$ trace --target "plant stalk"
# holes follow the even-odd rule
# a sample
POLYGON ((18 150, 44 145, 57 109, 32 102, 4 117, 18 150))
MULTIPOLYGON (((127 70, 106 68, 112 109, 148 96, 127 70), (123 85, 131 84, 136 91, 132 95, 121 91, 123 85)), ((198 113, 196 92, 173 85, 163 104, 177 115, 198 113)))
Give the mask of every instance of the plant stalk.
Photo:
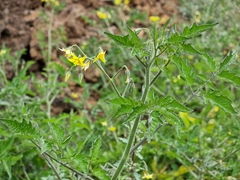
MULTIPOLYGON (((126 146, 123 154, 119 164, 116 170, 111 179, 113 180, 117 180, 118 177, 122 171, 130 154, 136 134, 140 120, 141 120, 141 116, 139 115, 135 120, 132 128, 130 134, 127 145, 126 146)), ((141 98, 142 102, 145 103, 149 91, 151 86, 150 85, 150 74, 151 64, 149 64, 146 68, 145 86, 145 88, 143 94, 141 98)))

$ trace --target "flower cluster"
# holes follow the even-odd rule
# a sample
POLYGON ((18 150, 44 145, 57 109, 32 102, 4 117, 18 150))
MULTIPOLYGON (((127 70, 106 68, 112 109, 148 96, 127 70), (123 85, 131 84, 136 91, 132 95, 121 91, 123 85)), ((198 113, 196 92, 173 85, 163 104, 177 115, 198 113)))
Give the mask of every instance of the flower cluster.
POLYGON ((99 11, 97 11, 97 16, 101 19, 106 19, 107 18, 107 14, 103 12, 99 11))
POLYGON ((90 64, 90 62, 85 62, 86 56, 85 54, 83 57, 80 57, 76 56, 74 52, 72 52, 70 48, 65 49, 64 47, 63 49, 59 49, 64 52, 65 52, 65 56, 67 57, 68 61, 72 62, 75 66, 80 66, 84 69, 82 70, 87 70, 90 64))
MULTIPOLYGON (((65 48, 58 48, 65 53, 65 57, 67 58, 69 62, 73 63, 74 66, 80 66, 82 70, 84 70, 86 71, 89 67, 91 63, 94 63, 98 61, 99 60, 103 62, 104 63, 106 63, 105 55, 106 51, 103 51, 100 47, 100 50, 98 54, 94 59, 86 56, 86 54, 84 54, 78 46, 77 46, 82 53, 84 55, 80 56, 77 56, 72 50, 72 45, 71 47, 65 48)), ((69 71, 66 73, 65 80, 66 81, 70 78, 71 74, 71 72, 69 71)), ((80 73, 79 79, 82 79, 82 73, 80 73)))

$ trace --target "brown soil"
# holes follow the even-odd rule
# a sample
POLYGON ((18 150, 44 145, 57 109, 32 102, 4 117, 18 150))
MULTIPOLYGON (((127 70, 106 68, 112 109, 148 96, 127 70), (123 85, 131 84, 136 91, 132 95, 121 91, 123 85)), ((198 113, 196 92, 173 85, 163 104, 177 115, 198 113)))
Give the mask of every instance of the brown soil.
MULTIPOLYGON (((35 60, 37 63, 30 70, 40 75, 45 63, 41 52, 36 34, 41 29, 46 34, 48 29, 40 16, 40 11, 44 11, 46 13, 50 13, 50 10, 44 7, 44 3, 39 0, 22 0, 18 1, 14 0, 1 0, 0 7, 0 44, 4 44, 14 52, 26 48, 27 50, 27 55, 23 57, 26 60, 35 60)), ((98 22, 98 19, 95 12, 100 6, 113 6, 113 0, 65 0, 66 5, 64 9, 54 17, 53 29, 64 26, 67 37, 67 45, 77 44, 88 39, 93 36, 98 37, 100 36, 96 30, 82 19, 81 16, 85 16, 98 22)), ((178 0, 130 0, 129 6, 148 13, 148 15, 157 15, 161 17, 169 17, 178 14, 178 0)), ((56 114, 69 111, 69 105, 63 102, 63 98, 59 97, 53 104, 53 114, 56 114)), ((92 69, 88 71, 87 70, 85 78, 87 80, 97 81, 99 78, 99 72, 94 69, 92 69)), ((83 92, 82 88, 71 83, 68 89, 65 93, 68 97, 72 91, 81 93, 83 92)), ((89 102, 94 105, 99 97, 95 92, 92 92, 89 102)), ((58 61, 59 51, 54 48, 52 55, 52 60, 58 61)))

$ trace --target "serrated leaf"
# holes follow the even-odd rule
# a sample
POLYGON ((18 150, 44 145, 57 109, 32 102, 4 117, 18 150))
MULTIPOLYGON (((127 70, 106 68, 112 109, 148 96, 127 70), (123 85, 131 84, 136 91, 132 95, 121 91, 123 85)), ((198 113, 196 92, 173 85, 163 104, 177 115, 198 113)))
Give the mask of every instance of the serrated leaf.
POLYGON ((222 71, 218 76, 226 80, 235 84, 235 85, 240 87, 240 77, 238 76, 234 73, 232 73, 228 71, 222 71))
POLYGON ((0 117, 0 122, 4 123, 13 133, 19 133, 25 135, 38 135, 39 133, 39 131, 34 127, 33 126, 31 123, 26 121, 27 120, 22 120, 22 122, 20 122, 13 120, 1 119, 0 117))
POLYGON ((70 142, 70 141, 72 137, 72 135, 67 136, 64 140, 63 138, 62 145, 65 146, 70 142))
POLYGON ((116 98, 109 100, 110 103, 118 105, 137 105, 138 103, 138 102, 130 98, 126 99, 128 98, 119 97, 121 98, 116 98))
POLYGON ((110 178, 107 174, 107 172, 100 167, 94 167, 93 172, 92 170, 92 174, 98 178, 98 179, 103 180, 110 180, 110 178))
POLYGON ((165 96, 167 97, 161 98, 158 100, 160 108, 165 108, 169 110, 180 112, 190 112, 191 110, 176 100, 174 97, 170 96, 165 96))
POLYGON ((134 46, 136 48, 140 48, 142 45, 142 43, 140 39, 137 35, 136 32, 132 31, 128 26, 128 30, 130 38, 130 39, 132 46, 134 46))
POLYGON ((162 29, 162 38, 164 36, 165 32, 166 29, 170 21, 170 20, 169 18, 163 26, 162 29))
POLYGON ((129 35, 121 36, 116 35, 106 32, 104 32, 105 34, 113 40, 120 45, 128 47, 131 47, 132 45, 129 38, 129 35))
POLYGON ((236 58, 236 53, 234 52, 228 52, 227 56, 224 58, 220 65, 220 70, 219 68, 220 72, 226 69, 227 67, 228 66, 234 62, 236 58))
POLYGON ((189 39, 189 38, 182 36, 181 36, 177 33, 175 33, 171 35, 167 40, 168 43, 173 44, 178 44, 184 42, 189 39))
POLYGON ((78 166, 80 171, 81 171, 85 174, 89 173, 88 172, 88 162, 86 160, 79 158, 81 159, 78 158, 73 160, 77 163, 77 167, 78 166))
POLYGON ((91 161, 93 162, 97 160, 98 159, 99 151, 100 153, 100 148, 102 144, 102 140, 101 137, 99 137, 93 142, 91 150, 91 161))
POLYGON ((111 119, 118 117, 122 115, 131 113, 134 106, 130 105, 122 105, 117 111, 111 119))
POLYGON ((79 154, 80 154, 84 147, 89 138, 88 136, 85 140, 79 141, 78 141, 77 145, 78 145, 76 150, 73 156, 73 157, 79 154))
POLYGON ((197 50, 194 48, 193 48, 191 44, 182 44, 181 47, 185 52, 189 53, 202 55, 202 53, 197 50))
POLYGON ((12 170, 11 165, 11 163, 9 158, 5 159, 3 159, 2 162, 3 166, 9 177, 10 180, 12 177, 11 168, 12 170))
POLYGON ((231 104, 231 100, 224 96, 220 95, 218 95, 218 92, 214 91, 212 92, 207 92, 205 96, 206 98, 210 100, 210 101, 213 105, 218 106, 224 110, 226 112, 236 114, 236 112, 233 108, 231 104))
POLYGON ((39 145, 39 146, 41 153, 42 154, 49 150, 50 148, 48 143, 46 143, 44 138, 40 138, 39 145))
POLYGON ((196 25, 196 23, 195 23, 189 28, 190 27, 185 27, 183 31, 180 35, 186 37, 192 37, 196 36, 205 31, 212 28, 219 23, 210 24, 200 25, 196 25))
POLYGON ((147 138, 148 136, 148 142, 150 142, 150 139, 151 141, 153 135, 155 131, 159 125, 160 124, 164 123, 163 122, 160 117, 161 113, 160 115, 159 111, 154 111, 150 114, 151 118, 151 121, 148 125, 148 133, 147 138))
POLYGON ((145 104, 141 104, 140 106, 134 107, 132 111, 129 115, 124 121, 124 123, 130 122, 130 121, 134 120, 135 117, 143 114, 148 108, 145 104))
POLYGON ((14 138, 12 136, 10 139, 2 140, 0 142, 0 159, 4 156, 7 151, 11 148, 14 138))
POLYGON ((163 109, 158 109, 158 111, 159 111, 161 115, 163 115, 166 121, 174 126, 178 137, 180 138, 181 132, 181 131, 183 124, 182 120, 180 119, 178 115, 177 115, 173 112, 170 111, 166 109, 165 110, 163 109))
POLYGON ((216 68, 216 65, 214 59, 210 56, 208 55, 210 54, 204 53, 203 55, 203 59, 204 59, 206 63, 213 72, 216 68))
POLYGON ((194 77, 194 71, 192 67, 193 66, 189 66, 186 61, 185 61, 181 58, 177 56, 173 56, 172 58, 173 62, 177 65, 178 68, 182 73, 184 77, 182 78, 184 78, 191 84, 193 84, 195 82, 194 77))
POLYGON ((182 65, 182 71, 187 81, 191 84, 193 84, 195 82, 194 77, 194 71, 192 67, 192 66, 189 65, 185 62, 183 62, 182 65))
POLYGON ((51 128, 52 129, 55 140, 59 143, 62 143, 64 136, 65 133, 63 128, 53 123, 48 123, 51 128))
POLYGON ((83 160, 79 160, 78 163, 78 165, 80 169, 80 171, 81 171, 85 174, 89 173, 88 172, 88 162, 82 159, 83 160))

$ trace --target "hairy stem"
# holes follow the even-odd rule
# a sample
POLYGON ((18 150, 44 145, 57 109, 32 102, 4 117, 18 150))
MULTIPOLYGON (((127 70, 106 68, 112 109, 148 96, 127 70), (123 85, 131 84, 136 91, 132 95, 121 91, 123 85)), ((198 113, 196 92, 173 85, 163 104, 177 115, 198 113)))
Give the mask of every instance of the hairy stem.
MULTIPOLYGON (((128 142, 126 146, 123 154, 119 164, 115 172, 112 177, 112 180, 117 180, 118 177, 122 171, 127 160, 130 154, 133 144, 136 134, 139 125, 140 119, 141 121, 141 116, 139 115, 135 120, 129 136, 128 142)), ((151 64, 149 64, 146 68, 145 86, 145 88, 143 94, 141 98, 142 102, 145 103, 150 87, 150 72, 151 64)))

